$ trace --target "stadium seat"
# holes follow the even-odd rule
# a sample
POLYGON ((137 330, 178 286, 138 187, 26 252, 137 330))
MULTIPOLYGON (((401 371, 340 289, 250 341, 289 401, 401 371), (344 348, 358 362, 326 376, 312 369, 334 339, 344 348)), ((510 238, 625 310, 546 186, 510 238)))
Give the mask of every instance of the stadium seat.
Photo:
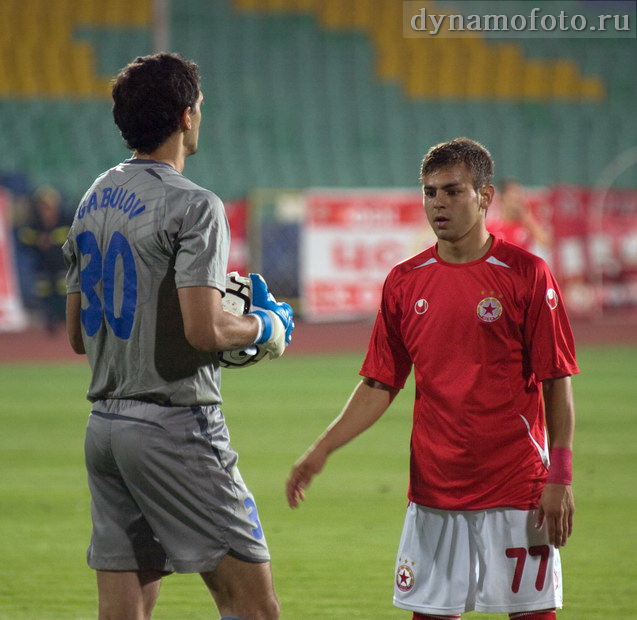
MULTIPOLYGON (((633 110, 637 89, 633 76, 636 57, 621 40, 581 41, 570 39, 553 40, 464 38, 432 41, 402 37, 402 12, 385 0, 181 0, 173 3, 170 18, 172 48, 200 63, 206 102, 200 151, 188 166, 197 182, 215 181, 215 189, 226 198, 246 195, 257 187, 383 185, 414 186, 419 160, 429 144, 460 135, 476 136, 492 148, 500 170, 536 186, 558 180, 587 184, 619 149, 628 148, 637 129, 633 110)), ((37 181, 57 181, 75 198, 102 168, 127 155, 110 120, 109 77, 135 55, 151 52, 151 0, 2 0, 0 26, 0 111, 5 142, 17 144, 11 166, 26 165, 37 181)))

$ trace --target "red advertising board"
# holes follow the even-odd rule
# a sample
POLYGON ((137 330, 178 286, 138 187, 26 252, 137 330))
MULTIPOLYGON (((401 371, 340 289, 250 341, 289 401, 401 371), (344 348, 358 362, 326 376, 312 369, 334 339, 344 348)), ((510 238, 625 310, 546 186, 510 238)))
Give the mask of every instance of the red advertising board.
POLYGON ((14 266, 9 219, 9 206, 8 195, 0 189, 0 331, 18 331, 26 327, 26 318, 23 311, 18 290, 14 266))
POLYGON ((225 207, 231 233, 230 255, 228 265, 228 272, 236 271, 243 275, 247 274, 249 266, 248 261, 247 218, 247 205, 245 200, 225 201, 225 207))
MULTIPOLYGON (((394 265, 424 249, 436 241, 423 213, 420 191, 381 190, 367 191, 308 191, 306 215, 302 233, 300 274, 304 316, 314 320, 334 320, 374 315, 377 311, 383 280, 394 265)), ((550 188, 536 188, 525 190, 527 205, 542 225, 550 229, 552 243, 550 248, 529 247, 547 260, 562 286, 570 311, 574 314, 587 314, 606 309, 637 309, 637 190, 597 190, 575 186, 555 186, 550 188)), ((498 196, 487 220, 489 229, 498 234, 498 196)))
POLYGON ((554 237, 553 266, 574 312, 583 313, 598 312, 605 309, 637 309, 637 191, 616 189, 598 190, 573 186, 556 186, 551 189, 548 198, 551 206, 554 237))

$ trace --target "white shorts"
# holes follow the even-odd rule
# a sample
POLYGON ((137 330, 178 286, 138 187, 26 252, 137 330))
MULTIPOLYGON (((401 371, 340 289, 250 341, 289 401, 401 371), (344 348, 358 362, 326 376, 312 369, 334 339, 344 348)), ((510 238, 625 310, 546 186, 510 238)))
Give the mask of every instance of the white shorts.
POLYGON ((409 503, 397 557, 394 584, 394 605, 400 608, 425 614, 456 615, 473 610, 490 613, 505 613, 558 608, 562 607, 562 585, 560 555, 557 549, 548 543, 546 528, 538 530, 534 527, 535 512, 512 509, 492 509, 480 511, 441 511, 409 503))

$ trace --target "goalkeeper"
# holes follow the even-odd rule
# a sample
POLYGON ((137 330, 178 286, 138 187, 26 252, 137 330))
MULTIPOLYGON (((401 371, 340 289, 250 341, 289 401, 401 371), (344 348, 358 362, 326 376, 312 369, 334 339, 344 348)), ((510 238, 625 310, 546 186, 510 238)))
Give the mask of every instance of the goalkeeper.
POLYGON ((484 219, 493 198, 493 163, 487 150, 473 140, 459 139, 432 147, 423 160, 421 174, 425 214, 438 239, 436 245, 393 268, 385 282, 380 310, 361 372, 363 379, 340 415, 293 468, 287 487, 288 502, 295 508, 313 477, 323 469, 328 456, 381 418, 414 367, 416 390, 411 448, 409 502, 394 574, 394 605, 412 612, 414 620, 429 618, 459 618, 461 613, 475 610, 529 620, 552 620, 563 601, 559 550, 572 531, 571 455, 574 421, 570 376, 577 372, 572 334, 557 284, 543 260, 488 233, 484 219))
POLYGON ((150 617, 163 576, 171 572, 200 573, 224 619, 275 620, 280 609, 273 588, 268 549, 254 499, 241 478, 220 405, 218 351, 260 344, 273 358, 281 355, 290 340, 293 324, 291 307, 275 302, 262 277, 252 274, 252 305, 250 314, 241 317, 222 311, 230 233, 220 198, 181 175, 186 157, 197 151, 203 99, 197 65, 170 53, 137 58, 120 72, 113 85, 114 119, 133 154, 132 158, 103 173, 90 187, 78 208, 64 250, 67 263, 67 329, 74 351, 87 354, 93 372, 87 398, 92 402, 85 441, 93 530, 87 556, 89 566, 96 570, 100 620, 143 620, 150 617))

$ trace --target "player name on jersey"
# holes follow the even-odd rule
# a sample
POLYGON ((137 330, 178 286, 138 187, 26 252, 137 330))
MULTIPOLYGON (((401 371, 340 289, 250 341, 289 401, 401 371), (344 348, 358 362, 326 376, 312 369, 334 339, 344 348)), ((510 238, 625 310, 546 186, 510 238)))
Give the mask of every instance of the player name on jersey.
POLYGON ((128 214, 128 218, 131 219, 143 212, 146 208, 146 204, 141 204, 141 198, 138 198, 135 192, 121 187, 105 187, 91 193, 89 197, 78 207, 77 216, 81 220, 86 214, 99 209, 116 209, 128 214))

